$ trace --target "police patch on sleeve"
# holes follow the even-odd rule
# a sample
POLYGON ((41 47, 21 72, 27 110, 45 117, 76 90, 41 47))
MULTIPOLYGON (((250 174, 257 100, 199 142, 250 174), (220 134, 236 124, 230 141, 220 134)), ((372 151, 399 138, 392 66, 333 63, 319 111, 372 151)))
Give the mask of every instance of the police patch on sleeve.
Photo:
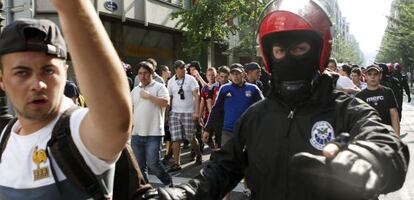
POLYGON ((325 121, 317 121, 313 126, 311 130, 311 137, 310 142, 313 147, 319 150, 322 150, 326 144, 333 140, 335 138, 334 134, 334 130, 332 126, 329 122, 325 121))

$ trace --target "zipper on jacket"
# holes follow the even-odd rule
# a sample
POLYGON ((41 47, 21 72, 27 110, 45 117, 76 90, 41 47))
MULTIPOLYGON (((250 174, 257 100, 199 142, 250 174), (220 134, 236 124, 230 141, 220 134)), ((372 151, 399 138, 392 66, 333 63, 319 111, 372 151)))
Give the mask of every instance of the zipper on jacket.
MULTIPOLYGON (((292 108, 291 106, 290 111, 287 117, 288 119, 288 129, 285 136, 287 141, 286 142, 287 147, 286 145, 287 152, 286 159, 290 156, 287 155, 290 155, 289 144, 290 137, 289 136, 291 130, 294 114, 295 116, 295 108, 292 108)), ((289 199, 289 187, 290 181, 289 172, 289 168, 287 168, 286 174, 287 172, 286 179, 286 188, 283 188, 287 190, 286 191, 283 196, 284 196, 285 199, 289 199)), ((288 160, 283 161, 287 163, 290 161, 288 160)))
POLYGON ((295 111, 293 110, 295 109, 292 109, 289 114, 288 117, 288 119, 293 119, 295 111))
POLYGON ((295 108, 291 108, 287 117, 288 121, 288 129, 286 133, 285 132, 285 136, 289 135, 292 123, 293 117, 294 119, 295 112, 295 108))

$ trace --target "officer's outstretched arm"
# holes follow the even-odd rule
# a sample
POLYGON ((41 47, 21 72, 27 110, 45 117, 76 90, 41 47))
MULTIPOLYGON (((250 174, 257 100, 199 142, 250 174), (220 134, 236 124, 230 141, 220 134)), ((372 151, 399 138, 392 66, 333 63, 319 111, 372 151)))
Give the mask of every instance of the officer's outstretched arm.
POLYGON ((291 163, 293 169, 296 173, 297 179, 302 183, 311 191, 318 191, 336 199, 340 197, 346 199, 369 199, 377 197, 380 194, 384 194, 397 190, 402 187, 407 172, 409 160, 409 154, 407 146, 396 136, 391 127, 382 124, 376 112, 370 107, 356 99, 350 102, 347 108, 343 110, 343 117, 344 129, 350 133, 346 135, 343 134, 331 144, 326 146, 324 156, 319 156, 306 153, 300 153, 294 156, 291 163))
POLYGON ((185 184, 182 184, 174 187, 153 189, 145 194, 142 199, 150 200, 154 199, 167 200, 174 200, 193 199, 202 200, 221 199, 237 185, 244 176, 243 172, 246 167, 247 160, 246 157, 246 152, 244 152, 244 143, 241 134, 238 130, 241 130, 240 126, 236 126, 235 136, 224 145, 219 151, 212 153, 211 160, 207 166, 201 170, 200 174, 192 180, 185 184))
POLYGON ((361 102, 358 98, 349 103, 350 111, 348 112, 349 116, 345 123, 349 124, 348 130, 351 135, 356 135, 352 142, 362 148, 367 150, 372 153, 373 157, 378 160, 378 166, 373 166, 373 167, 382 169, 382 176, 379 178, 381 183, 379 192, 385 194, 401 188, 405 180, 409 162, 409 153, 407 145, 402 142, 395 133, 391 126, 385 125, 382 122, 376 111, 365 103, 361 102), (371 144, 368 146, 364 144, 371 144))

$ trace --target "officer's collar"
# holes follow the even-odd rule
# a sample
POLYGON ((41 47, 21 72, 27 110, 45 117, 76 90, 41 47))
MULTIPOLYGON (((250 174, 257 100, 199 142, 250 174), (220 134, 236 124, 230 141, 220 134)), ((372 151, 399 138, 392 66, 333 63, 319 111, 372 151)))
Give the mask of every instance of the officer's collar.
MULTIPOLYGON (((334 74, 324 72, 318 79, 315 83, 314 81, 313 91, 311 97, 307 100, 293 107, 296 107, 294 108, 305 107, 309 107, 310 105, 314 105, 318 104, 320 105, 324 105, 332 101, 331 97, 332 98, 331 92, 332 93, 334 89, 334 74)), ((277 92, 275 92, 273 88, 275 86, 271 85, 272 88, 268 98, 271 99, 275 100, 281 104, 287 107, 291 107, 290 109, 294 109, 285 102, 283 101, 277 92)))

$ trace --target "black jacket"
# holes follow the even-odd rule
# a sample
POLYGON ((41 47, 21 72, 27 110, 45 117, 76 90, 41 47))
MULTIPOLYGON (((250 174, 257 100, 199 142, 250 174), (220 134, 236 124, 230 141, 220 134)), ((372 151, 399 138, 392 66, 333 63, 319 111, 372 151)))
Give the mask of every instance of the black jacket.
POLYGON ((398 108, 399 110, 402 109, 403 95, 402 90, 402 86, 400 82, 396 77, 388 75, 384 75, 384 76, 381 80, 380 84, 384 86, 389 87, 393 92, 395 96, 396 100, 398 104, 398 108))
POLYGON ((323 75, 312 98, 306 103, 294 109, 286 105, 273 95, 251 106, 240 118, 235 129, 235 136, 218 151, 212 154, 211 161, 191 183, 198 186, 195 199, 218 199, 234 188, 243 177, 245 177, 254 199, 300 200, 315 199, 311 194, 307 193, 300 187, 294 183, 292 171, 289 167, 289 163, 293 155, 300 152, 307 152, 320 155, 322 150, 317 149, 319 143, 323 144, 331 140, 332 132, 336 136, 343 132, 349 133, 354 140, 364 140, 372 142, 379 146, 382 152, 374 152, 386 171, 384 179, 388 182, 382 192, 394 191, 402 186, 406 175, 409 156, 407 146, 400 141, 394 134, 391 127, 381 123, 377 113, 371 106, 356 98, 352 98, 342 93, 334 92, 332 79, 327 75, 323 75), (325 133, 325 139, 317 134, 312 137, 312 133, 325 133))
POLYGON ((404 90, 406 94, 409 98, 410 96, 410 90, 408 82, 408 78, 407 75, 403 75, 399 72, 395 73, 394 72, 393 77, 394 77, 398 80, 400 85, 399 92, 400 95, 403 96, 403 92, 404 90))

